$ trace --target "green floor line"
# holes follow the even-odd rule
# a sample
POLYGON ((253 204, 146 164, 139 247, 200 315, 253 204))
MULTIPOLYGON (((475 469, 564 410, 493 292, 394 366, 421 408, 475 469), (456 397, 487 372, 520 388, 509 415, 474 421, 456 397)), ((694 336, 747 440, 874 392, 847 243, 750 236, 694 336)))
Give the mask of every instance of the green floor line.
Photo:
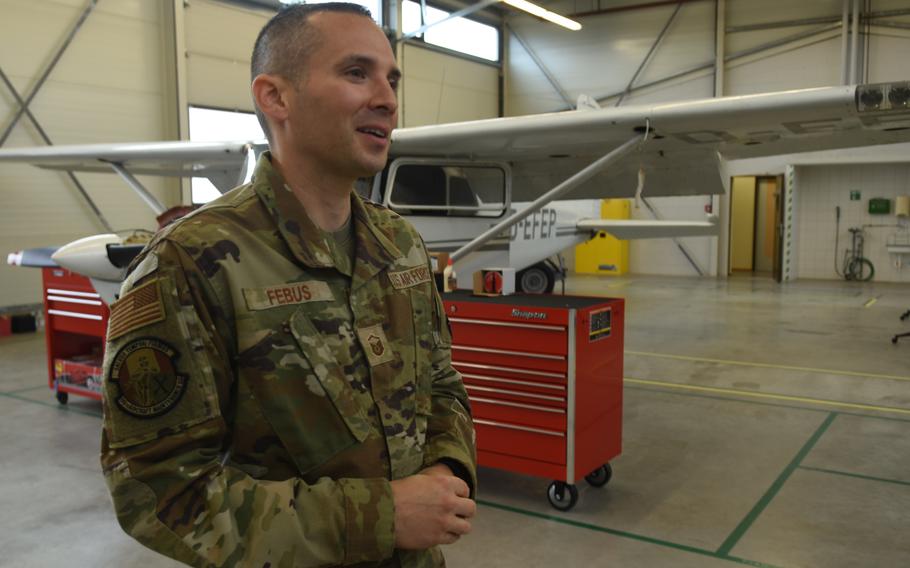
POLYGON ((778 493, 784 484, 805 458, 832 423, 837 416, 838 412, 831 412, 828 416, 804 445, 784 470, 773 483, 753 508, 732 532, 717 551, 719 555, 724 556, 728 555, 742 537, 778 493))
POLYGON ((814 467, 806 466, 799 466, 800 469, 808 470, 832 474, 867 480, 901 485, 910 486, 910 481, 897 480, 847 472, 814 467))
POLYGON ((64 405, 54 402, 55 403, 32 399, 15 394, 7 393, 0 393, 0 397, 4 397, 57 409, 62 411, 71 412, 77 414, 101 418, 102 414, 75 408, 68 405, 64 405))
POLYGON ((555 522, 566 525, 605 533, 620 537, 682 551, 761 568, 778 568, 776 566, 751 560, 728 556, 720 556, 713 551, 667 541, 616 529, 609 528, 557 516, 540 513, 502 504, 477 499, 478 504, 522 515, 555 522))
MULTIPOLYGON (((786 404, 758 401, 752 399, 742 398, 737 398, 733 395, 729 396, 710 395, 666 389, 637 386, 624 385, 624 389, 629 390, 636 390, 662 394, 700 398, 730 402, 731 401, 749 404, 797 410, 801 410, 826 414, 830 411, 824 409, 802 406, 795 404, 786 404)), ((846 411, 837 411, 837 415, 910 423, 910 419, 859 413, 846 411)))
POLYGON ((50 390, 47 385, 40 385, 18 389, 15 389, 11 391, 6 391, 0 394, 17 394, 27 392, 35 391, 41 389, 50 390))

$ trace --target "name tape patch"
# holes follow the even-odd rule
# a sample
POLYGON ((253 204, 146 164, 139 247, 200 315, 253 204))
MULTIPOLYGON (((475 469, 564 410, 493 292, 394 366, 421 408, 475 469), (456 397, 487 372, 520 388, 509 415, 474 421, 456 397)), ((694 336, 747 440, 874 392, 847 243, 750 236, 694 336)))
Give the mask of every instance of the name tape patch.
POLYGON ((319 301, 332 301, 334 297, 331 290, 326 282, 313 280, 272 286, 261 288, 247 288, 241 289, 249 310, 263 310, 286 305, 291 305, 319 301))
POLYGON ((432 278, 431 272, 426 265, 416 267, 401 271, 389 272, 389 278, 394 288, 399 290, 415 286, 423 283, 430 282, 432 278))
POLYGON ((165 319, 165 312, 159 290, 159 285, 157 279, 132 290, 120 298, 111 308, 107 334, 108 340, 113 340, 132 331, 165 319))

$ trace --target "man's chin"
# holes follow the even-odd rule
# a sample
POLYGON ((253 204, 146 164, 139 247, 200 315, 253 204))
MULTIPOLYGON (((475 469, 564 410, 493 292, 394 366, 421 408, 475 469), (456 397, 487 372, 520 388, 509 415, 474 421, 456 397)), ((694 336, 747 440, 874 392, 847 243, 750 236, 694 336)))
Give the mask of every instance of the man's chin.
POLYGON ((358 177, 362 178, 367 177, 371 177, 380 172, 385 168, 387 161, 387 155, 380 158, 374 158, 364 159, 358 162, 360 173, 358 177))

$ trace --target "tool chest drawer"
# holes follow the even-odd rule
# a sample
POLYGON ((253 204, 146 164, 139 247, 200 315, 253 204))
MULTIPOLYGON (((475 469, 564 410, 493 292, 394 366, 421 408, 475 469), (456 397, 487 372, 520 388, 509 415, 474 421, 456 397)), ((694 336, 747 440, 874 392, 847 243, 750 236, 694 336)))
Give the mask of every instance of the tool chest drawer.
POLYGON ((547 407, 539 405, 533 405, 492 398, 487 396, 482 396, 468 388, 468 394, 471 402, 472 412, 476 417, 529 426, 545 428, 553 430, 565 431, 567 423, 567 413, 565 409, 547 407))
POLYGON ((476 417, 474 421, 477 438, 484 440, 484 450, 504 454, 533 459, 556 464, 564 464, 566 457, 566 437, 564 431, 554 431, 541 428, 532 428, 517 426, 512 424, 476 417))
POLYGON ((479 318, 449 317, 454 332, 465 339, 463 346, 476 346, 481 347, 494 345, 501 350, 526 352, 529 346, 533 346, 535 354, 547 354, 565 356, 568 350, 565 326, 555 325, 547 325, 519 322, 507 322, 492 320, 486 320, 479 318))
MULTIPOLYGON (((565 374, 567 368, 567 355, 563 355, 547 353, 539 353, 529 350, 527 346, 523 349, 508 349, 497 346, 478 346, 453 342, 452 349, 453 363, 473 363, 499 367, 514 367, 527 369, 533 371, 546 371, 565 374)), ((464 335, 453 329, 453 336, 460 337, 464 335)))

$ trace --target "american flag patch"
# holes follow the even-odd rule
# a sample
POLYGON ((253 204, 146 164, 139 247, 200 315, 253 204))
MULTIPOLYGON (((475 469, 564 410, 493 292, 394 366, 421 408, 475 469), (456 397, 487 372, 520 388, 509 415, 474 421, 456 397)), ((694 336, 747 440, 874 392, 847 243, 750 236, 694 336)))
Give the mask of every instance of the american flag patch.
POLYGON ((128 292, 113 305, 112 304, 107 334, 107 339, 112 340, 138 328, 164 320, 165 316, 164 306, 161 300, 157 279, 128 292))

